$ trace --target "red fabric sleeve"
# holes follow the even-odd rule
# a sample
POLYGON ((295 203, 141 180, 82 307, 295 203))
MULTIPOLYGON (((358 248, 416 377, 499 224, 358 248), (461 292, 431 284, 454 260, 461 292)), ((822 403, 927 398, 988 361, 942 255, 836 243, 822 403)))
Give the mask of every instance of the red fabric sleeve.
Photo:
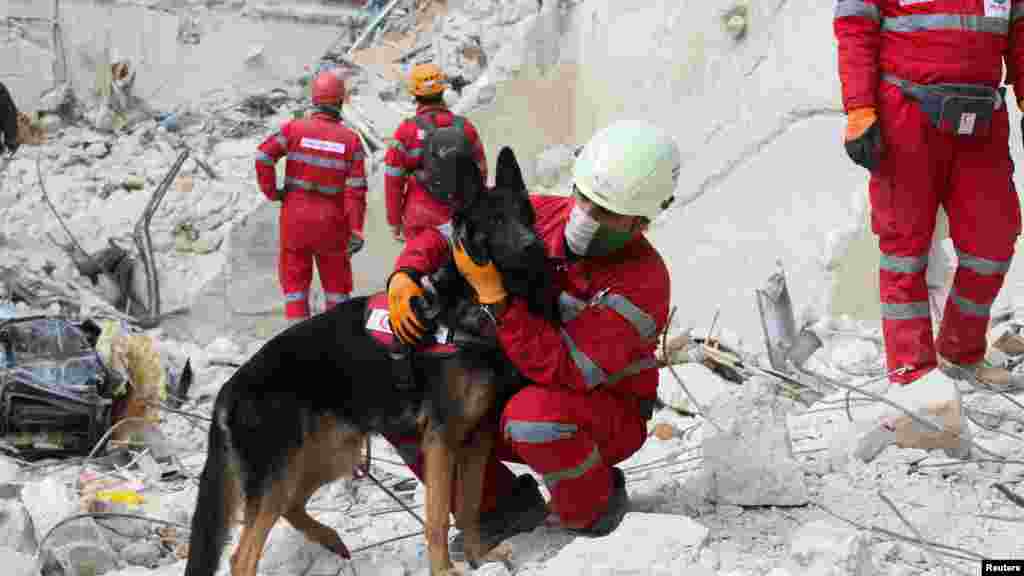
POLYGON ((263 194, 271 201, 275 201, 281 198, 282 191, 277 189, 277 180, 275 167, 278 160, 287 154, 287 132, 290 124, 285 123, 280 131, 271 135, 260 144, 256 156, 255 165, 258 184, 263 194))
POLYGON ((348 218, 351 230, 363 236, 366 208, 367 180, 365 168, 365 153, 359 138, 354 132, 351 139, 352 150, 350 160, 350 169, 346 179, 344 201, 346 214, 348 218))
POLYGON ((410 268, 424 274, 432 273, 441 267, 445 262, 450 254, 450 247, 446 238, 437 229, 429 228, 412 238, 408 240, 396 261, 394 269, 410 268))
POLYGON ((401 225, 406 191, 406 187, 409 174, 407 170, 408 158, 408 151, 415 136, 415 125, 409 121, 404 121, 396 130, 394 138, 385 155, 385 192, 386 218, 389 226, 394 227, 401 225))
POLYGON ((1015 97, 1020 101, 1024 96, 1024 0, 1013 0, 1011 6, 1011 19, 1009 35, 1009 51, 1006 59, 1007 73, 1007 83, 1013 84, 1015 97))
POLYGON ((844 107, 847 111, 861 107, 876 106, 876 96, 879 79, 879 62, 880 20, 881 16, 879 0, 841 0, 836 3, 833 25, 838 44, 838 65, 844 107))
MULTIPOLYGON (((603 305, 587 307, 571 320, 559 326, 531 314, 522 300, 512 302, 502 318, 498 333, 498 339, 511 362, 531 381, 541 386, 564 387, 580 391, 588 391, 604 385, 608 377, 618 373, 653 350, 653 340, 642 335, 633 324, 613 309, 603 305)), ((616 293, 645 308, 653 306, 642 306, 643 298, 650 299, 658 290, 649 291, 642 287, 632 291, 624 286, 614 289, 616 293)), ((663 313, 654 315, 659 329, 668 320, 663 313)))

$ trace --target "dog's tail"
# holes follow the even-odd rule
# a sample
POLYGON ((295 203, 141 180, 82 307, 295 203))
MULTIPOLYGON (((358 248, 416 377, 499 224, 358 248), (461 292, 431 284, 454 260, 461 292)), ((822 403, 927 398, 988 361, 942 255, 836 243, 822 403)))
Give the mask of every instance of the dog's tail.
POLYGON ((229 523, 234 516, 239 503, 240 486, 238 476, 228 470, 238 468, 232 464, 230 441, 225 414, 222 408, 214 411, 214 420, 209 430, 207 459, 201 475, 197 501, 191 524, 189 555, 183 576, 212 576, 216 573, 228 532, 229 523))

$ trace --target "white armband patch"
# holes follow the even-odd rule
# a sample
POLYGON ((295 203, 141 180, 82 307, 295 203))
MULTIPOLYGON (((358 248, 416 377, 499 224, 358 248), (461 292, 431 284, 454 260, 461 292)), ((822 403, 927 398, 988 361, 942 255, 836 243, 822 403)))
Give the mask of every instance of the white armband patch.
POLYGON ((306 137, 303 137, 300 141, 300 146, 306 148, 322 151, 343 154, 346 148, 344 143, 323 140, 306 137))

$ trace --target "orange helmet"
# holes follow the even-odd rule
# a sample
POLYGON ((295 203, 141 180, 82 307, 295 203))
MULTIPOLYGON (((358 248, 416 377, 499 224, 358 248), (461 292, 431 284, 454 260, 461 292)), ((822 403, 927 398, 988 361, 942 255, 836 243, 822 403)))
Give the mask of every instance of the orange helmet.
POLYGON ((447 81, 447 77, 437 64, 429 63, 424 63, 414 66, 410 74, 408 84, 409 91, 415 96, 431 96, 440 94, 444 91, 447 81))
POLYGON ((317 75, 312 84, 312 104, 317 105, 340 107, 345 99, 345 88, 344 83, 332 70, 327 70, 317 75))

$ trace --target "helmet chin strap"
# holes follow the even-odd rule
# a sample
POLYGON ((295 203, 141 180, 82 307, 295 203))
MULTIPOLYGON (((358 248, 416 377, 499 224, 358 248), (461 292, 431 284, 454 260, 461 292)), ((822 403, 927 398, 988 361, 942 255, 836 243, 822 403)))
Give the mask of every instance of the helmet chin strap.
POLYGON ((320 104, 315 106, 315 110, 319 112, 327 114, 331 116, 336 119, 340 118, 341 114, 341 110, 340 106, 332 106, 320 104))

